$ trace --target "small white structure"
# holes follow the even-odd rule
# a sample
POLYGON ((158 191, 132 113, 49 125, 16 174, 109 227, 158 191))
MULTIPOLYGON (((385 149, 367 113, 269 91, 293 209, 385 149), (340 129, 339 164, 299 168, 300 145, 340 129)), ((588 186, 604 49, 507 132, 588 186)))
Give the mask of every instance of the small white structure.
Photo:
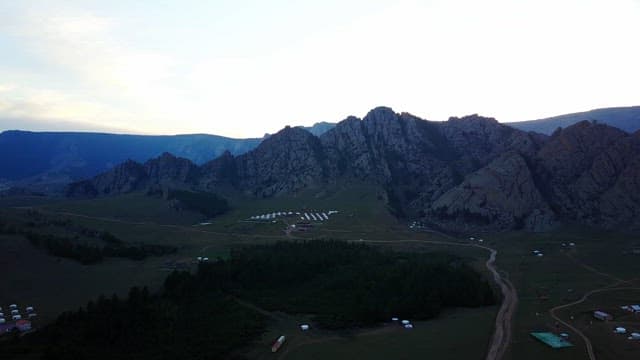
POLYGON ((274 343, 271 349, 273 353, 277 352, 284 343, 286 341, 286 337, 283 335, 282 334, 274 343))
POLYGON ((204 262, 209 261, 209 258, 207 257, 203 257, 202 260, 204 262))
POLYGON ((37 317, 37 314, 32 312, 33 313, 29 313, 28 315, 28 319, 29 318, 37 317))
POLYGON ((484 240, 483 239, 479 239, 478 242, 483 243, 484 240))
POLYGON ((398 317, 392 317, 391 320, 392 322, 396 322, 400 320, 399 319, 398 317))
POLYGON ((532 252, 533 254, 537 254, 541 252, 538 250, 533 250, 532 252))
POLYGON ((536 254, 537 257, 541 257, 545 256, 541 253, 536 254))
POLYGON ((640 312, 640 305, 631 305, 630 307, 633 312, 640 312))
POLYGON ((27 312, 33 312, 34 310, 35 309, 31 306, 27 306, 26 309, 27 312))
POLYGON ((306 220, 309 220, 307 221, 311 220, 308 214, 309 213, 304 213, 304 218, 305 216, 306 220))
POLYGON ((12 304, 8 307, 11 309, 17 309, 17 305, 16 304, 12 304))
POLYGON ((14 315, 20 314, 19 313, 19 311, 17 310, 11 310, 11 314, 14 315))
POLYGON ((323 212, 322 214, 325 219, 326 220, 330 219, 329 218, 327 214, 323 212))
POLYGON ((411 324, 405 324, 404 327, 406 329, 413 329, 413 325, 411 324))
POLYGON ((616 327, 614 331, 614 333, 619 334, 626 334, 626 332, 627 332, 625 328, 621 327, 616 327))
POLYGON ((22 319, 21 315, 13 315, 12 318, 14 320, 20 320, 22 319))
POLYGON ((469 240, 471 241, 475 241, 475 238, 474 237, 470 237, 469 240))
POLYGON ((604 321, 613 320, 613 316, 609 314, 602 311, 594 311, 593 316, 597 319, 604 321))
POLYGON ((569 334, 567 333, 563 333, 565 332, 559 334, 561 338, 566 339, 570 338, 569 337, 569 334))
POLYGON ((410 324, 410 321, 409 320, 403 320, 400 322, 404 325, 406 325, 410 324))
POLYGON ((0 318, 0 324, 5 324, 6 322, 7 321, 3 318, 0 318))
POLYGON ((573 247, 574 245, 575 247, 575 243, 571 242, 570 241, 569 246, 573 247))
POLYGON ((307 324, 302 324, 301 326, 300 324, 300 329, 303 331, 308 331, 310 328, 311 327, 307 324))
POLYGON ((631 335, 628 339, 636 340, 640 340, 640 333, 634 332, 635 333, 631 333, 631 335))
POLYGON ((204 258, 200 257, 195 258, 198 260, 196 261, 202 261, 202 259, 204 258))

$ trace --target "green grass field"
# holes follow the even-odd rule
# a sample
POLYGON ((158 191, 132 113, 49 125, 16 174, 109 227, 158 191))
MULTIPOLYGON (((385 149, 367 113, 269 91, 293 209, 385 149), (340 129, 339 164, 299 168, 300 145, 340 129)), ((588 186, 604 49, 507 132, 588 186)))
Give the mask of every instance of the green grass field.
MULTIPOLYGON (((162 200, 136 194, 104 199, 76 201, 33 202, 29 203, 51 218, 68 218, 81 226, 108 231, 127 242, 173 245, 178 247, 178 254, 162 257, 150 257, 143 261, 111 259, 97 265, 83 266, 72 261, 50 257, 18 236, 0 236, 0 264, 3 270, 3 279, 0 283, 0 303, 17 302, 37 306, 42 322, 49 321, 62 311, 76 308, 100 294, 123 293, 132 285, 147 285, 155 289, 168 274, 161 266, 167 260, 191 261, 197 256, 226 257, 232 247, 280 240, 327 238, 349 240, 401 240, 406 239, 445 240, 437 234, 409 231, 407 224, 391 216, 377 188, 355 185, 351 188, 338 188, 317 192, 310 190, 294 196, 255 200, 246 199, 236 193, 229 197, 233 208, 230 212, 214 219, 206 226, 193 226, 202 220, 202 216, 189 212, 175 213, 162 200), (341 211, 307 233, 292 232, 288 237, 284 231, 290 219, 279 219, 276 223, 245 222, 250 216, 279 211, 298 211, 307 209, 318 211, 337 210, 341 211)), ((514 321, 513 342, 506 359, 586 359, 584 344, 576 335, 562 327, 558 328, 548 312, 552 307, 574 301, 590 290, 610 285, 618 279, 640 278, 640 256, 629 251, 640 244, 633 236, 578 228, 564 228, 551 233, 541 234, 520 233, 482 234, 485 244, 499 250, 497 266, 507 274, 518 290, 519 301, 514 321), (556 350, 547 347, 529 336, 530 331, 568 331, 575 347, 556 350), (530 252, 535 249, 542 251, 545 257, 536 257, 530 252), (576 247, 561 247, 573 241, 576 247)), ((432 321, 418 324, 412 333, 382 328, 370 333, 338 334, 313 332, 301 334, 296 325, 305 318, 283 316, 253 348, 245 350, 250 358, 280 358, 263 350, 280 331, 293 335, 285 358, 295 359, 332 358, 411 358, 426 354, 439 359, 463 359, 482 358, 491 332, 496 308, 457 311, 432 321)), ((583 304, 559 313, 565 320, 574 315, 575 324, 592 340, 598 359, 639 359, 639 345, 614 336, 609 325, 590 325, 586 311, 596 307, 614 307, 621 300, 640 303, 640 293, 622 291, 613 297, 595 296, 583 304)), ((418 252, 441 251, 453 253, 468 259, 482 272, 488 252, 477 249, 451 246, 398 243, 387 248, 418 252)), ((17 217, 25 209, 5 209, 17 217)), ((18 201, 4 201, 12 205, 26 205, 18 201)))
POLYGON ((331 337, 315 337, 313 333, 302 333, 298 331, 287 345, 282 349, 285 356, 271 357, 290 360, 315 359, 408 359, 422 358, 483 360, 492 330, 493 319, 497 310, 496 306, 477 309, 458 309, 447 312, 437 319, 424 322, 416 322, 413 329, 407 330, 397 325, 389 325, 372 331, 331 337), (469 324, 474 324, 472 332, 469 329, 469 324))
MULTIPOLYGON (((629 279, 640 273, 640 256, 628 254, 628 250, 634 246, 635 240, 634 236, 572 228, 566 228, 553 233, 541 234, 511 233, 489 236, 489 243, 499 250, 498 266, 508 273, 518 292, 519 302, 514 324, 514 334, 513 343, 507 358, 514 359, 578 359, 587 358, 584 342, 573 332, 562 326, 556 327, 556 323, 549 314, 549 310, 553 307, 575 301, 588 291, 607 286, 615 282, 615 278, 629 279), (567 332, 571 335, 570 341, 574 343, 575 347, 555 350, 543 345, 531 337, 528 333, 535 330, 567 332), (531 250, 539 250, 545 253, 543 257, 532 256, 531 250), (562 243, 567 244, 574 241, 575 247, 563 247, 562 243)), ((640 348, 625 352, 612 351, 612 339, 609 332, 585 332, 592 342, 599 359, 635 359, 640 357, 640 348)), ((565 321, 570 320, 570 315, 577 311, 578 307, 568 312, 560 312, 565 321)), ((594 301, 592 307, 605 306, 606 302, 594 301)), ((578 318, 574 316, 576 320, 570 322, 579 328, 578 318)))

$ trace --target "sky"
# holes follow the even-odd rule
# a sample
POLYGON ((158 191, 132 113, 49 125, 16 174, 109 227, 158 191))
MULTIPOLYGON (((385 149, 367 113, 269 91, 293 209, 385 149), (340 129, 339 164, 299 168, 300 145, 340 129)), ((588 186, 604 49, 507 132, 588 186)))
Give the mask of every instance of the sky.
POLYGON ((101 0, 64 1, 0 0, 0 129, 105 131, 153 134, 209 133, 235 137, 259 137, 288 125, 308 125, 322 121, 337 122, 351 115, 362 117, 375 106, 389 106, 398 112, 408 112, 433 121, 476 113, 506 122, 527 120, 603 107, 640 105, 640 0, 431 0, 380 0, 266 1, 240 0, 221 1, 101 0))

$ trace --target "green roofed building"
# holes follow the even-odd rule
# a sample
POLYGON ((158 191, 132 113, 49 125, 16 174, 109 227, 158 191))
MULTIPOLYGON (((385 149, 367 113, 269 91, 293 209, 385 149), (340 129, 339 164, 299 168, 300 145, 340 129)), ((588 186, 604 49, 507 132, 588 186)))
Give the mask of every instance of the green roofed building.
POLYGON ((549 346, 555 349, 569 347, 574 346, 570 342, 550 332, 531 332, 530 334, 537 339, 549 346))

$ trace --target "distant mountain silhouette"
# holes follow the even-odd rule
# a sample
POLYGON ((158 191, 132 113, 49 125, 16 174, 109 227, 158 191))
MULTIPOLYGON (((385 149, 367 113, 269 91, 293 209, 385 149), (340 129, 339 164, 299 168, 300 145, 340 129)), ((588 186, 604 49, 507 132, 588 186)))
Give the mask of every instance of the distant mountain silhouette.
POLYGON ((336 126, 336 123, 324 122, 319 122, 309 127, 301 127, 316 136, 319 136, 330 130, 336 126))
POLYGON ((615 127, 630 133, 640 130, 640 106, 624 107, 605 108, 588 111, 557 116, 543 119, 519 122, 507 123, 507 125, 526 131, 533 131, 545 134, 550 135, 559 127, 567 127, 584 120, 591 121, 595 121, 615 127))
POLYGON ((96 133, 4 131, 0 135, 0 179, 13 181, 20 180, 30 183, 63 183, 93 176, 129 159, 141 162, 168 152, 187 158, 197 164, 201 164, 228 151, 237 155, 255 148, 263 139, 233 139, 220 136, 200 134, 188 135, 163 136, 127 135, 96 133))

